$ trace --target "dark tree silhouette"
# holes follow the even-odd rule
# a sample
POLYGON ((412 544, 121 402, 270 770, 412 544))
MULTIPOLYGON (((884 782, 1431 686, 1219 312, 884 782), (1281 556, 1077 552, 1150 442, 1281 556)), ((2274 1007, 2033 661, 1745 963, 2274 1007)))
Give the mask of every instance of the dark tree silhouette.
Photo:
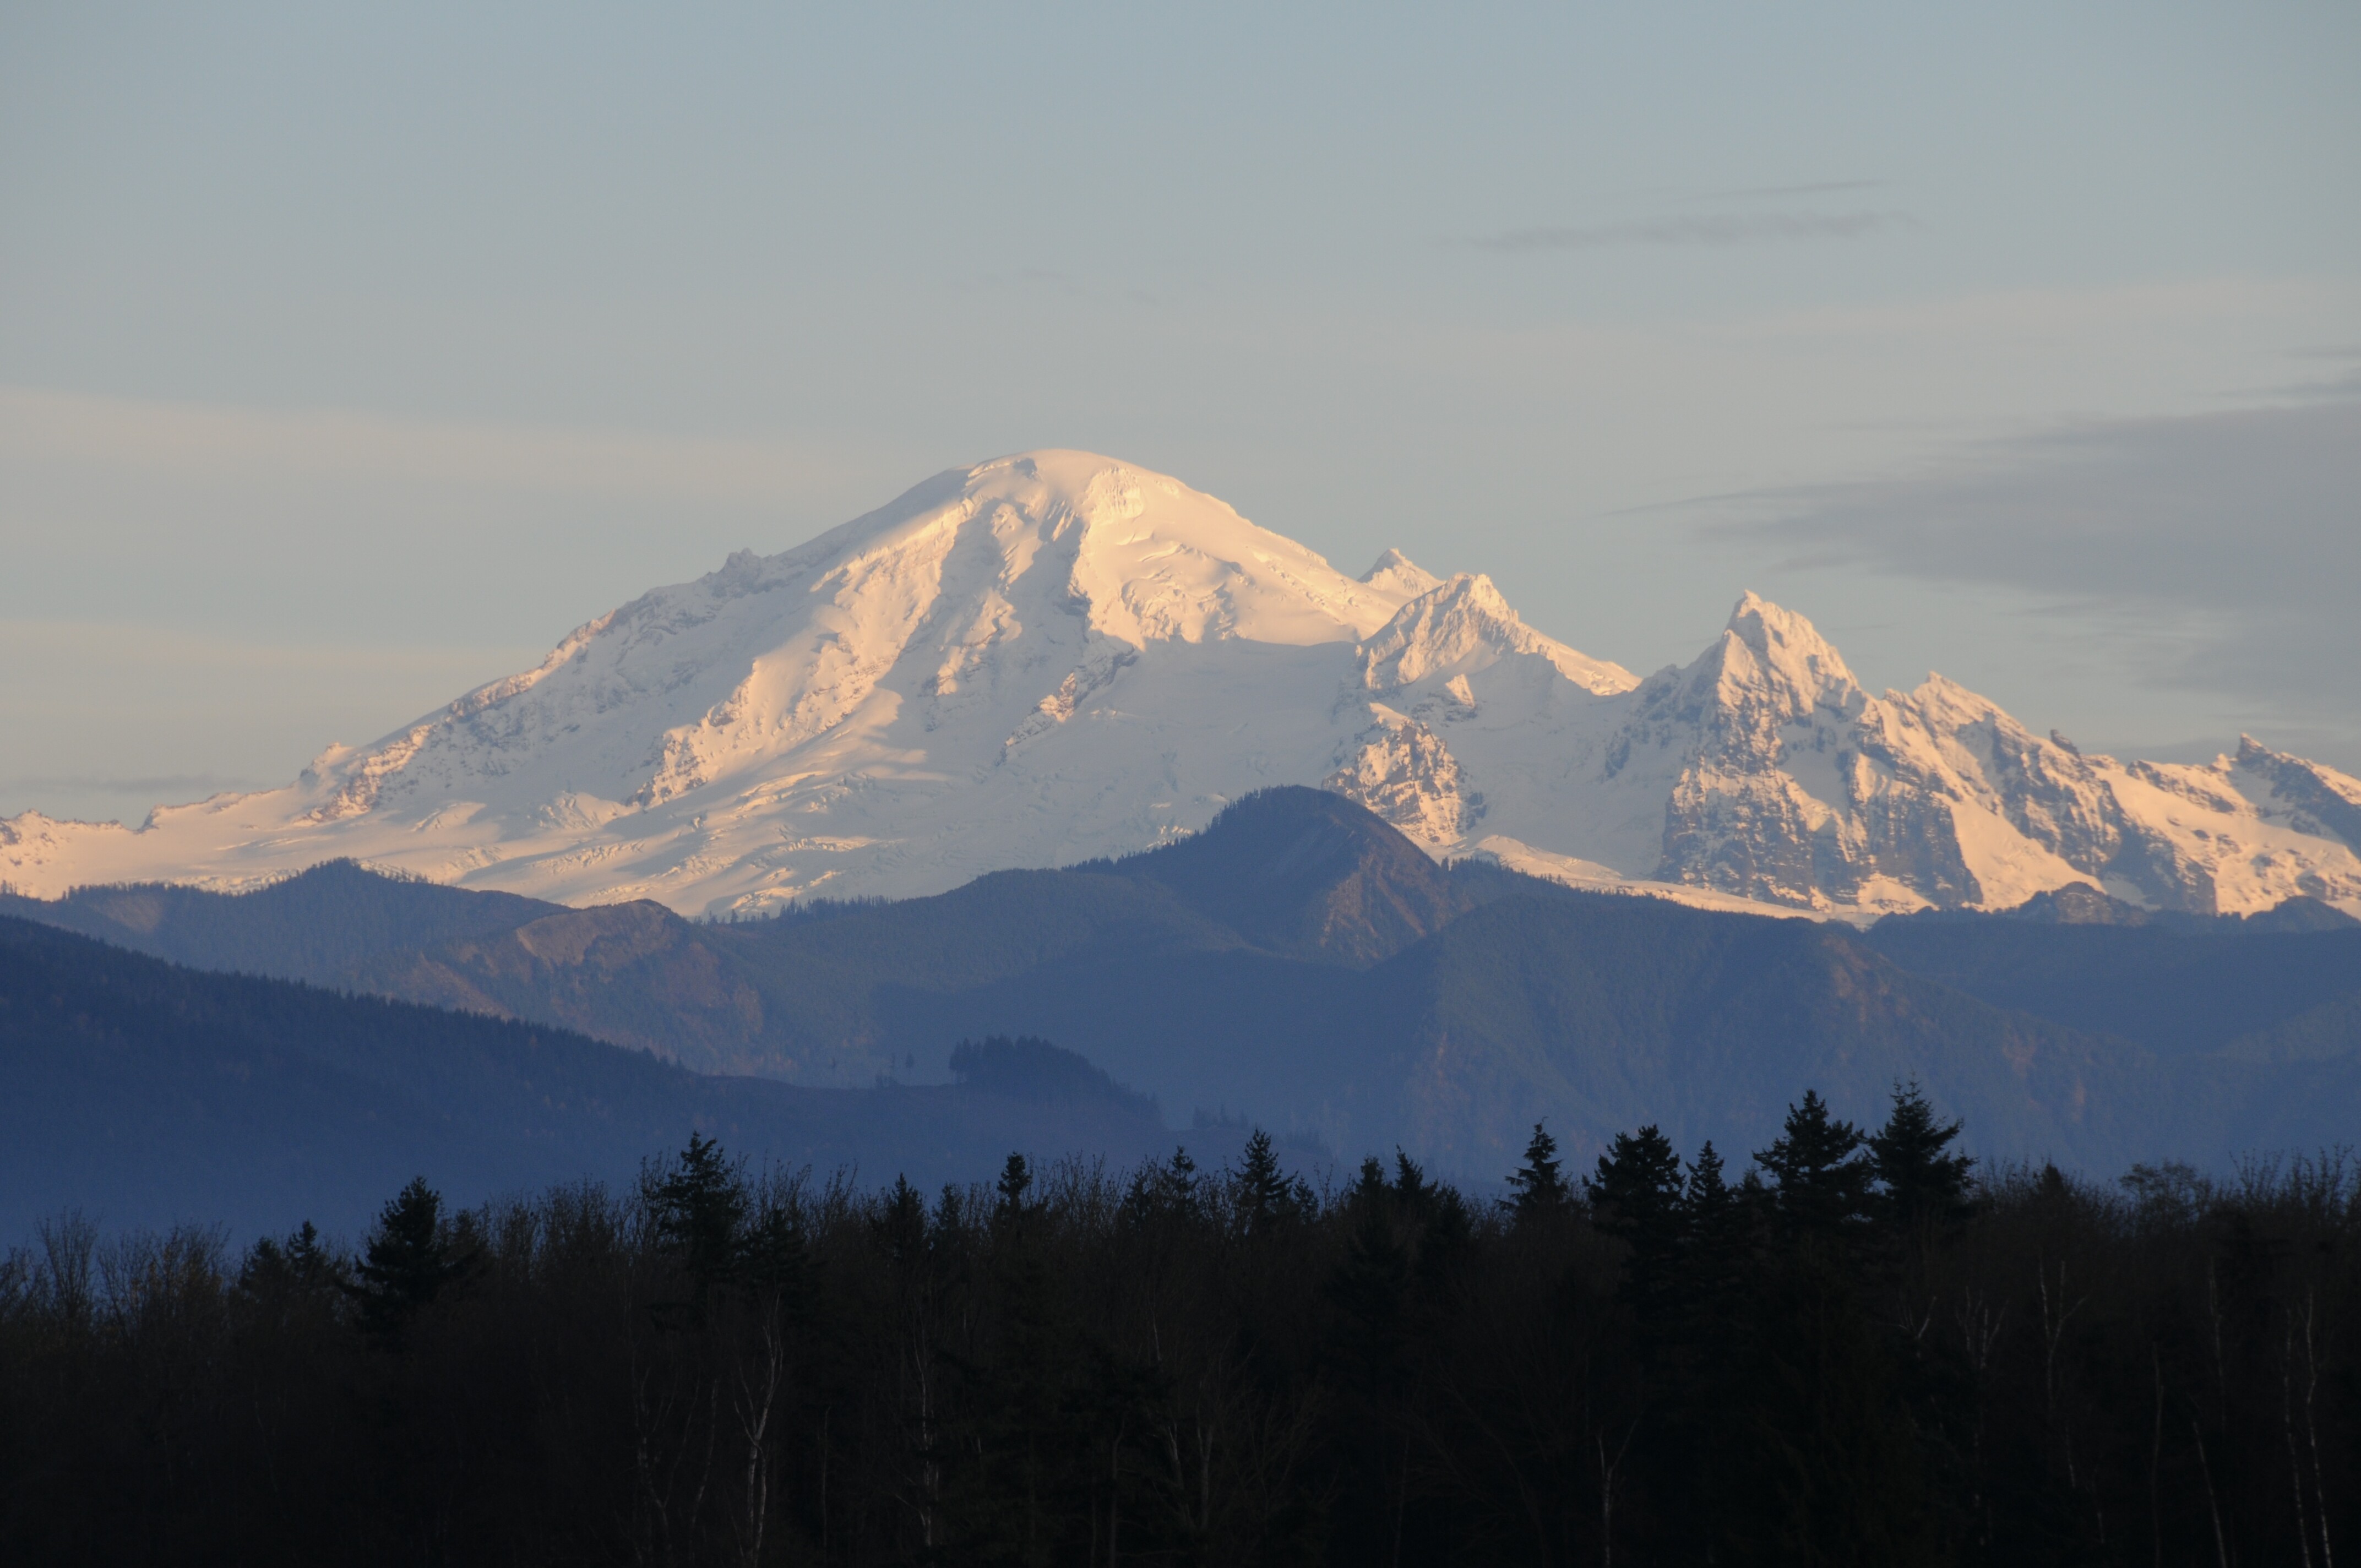
MULTIPOLYGON (((451 1285, 468 1277, 479 1259, 473 1223, 466 1215, 454 1224, 445 1223, 441 1197, 422 1176, 414 1179, 385 1207, 366 1245, 352 1289, 368 1329, 383 1339, 395 1339, 451 1285)), ((314 1248, 305 1266, 319 1266, 314 1248)), ((298 1245, 307 1239, 305 1232, 297 1233, 298 1245)))
MULTIPOLYGON (((1308 1189, 1261 1139, 1219 1173, 1181 1154, 1126 1172, 1019 1158, 937 1195, 742 1166, 701 1135, 620 1194, 577 1185, 454 1215, 423 1179, 389 1202, 356 1257, 310 1229, 229 1251, 204 1228, 107 1237, 71 1215, 0 1257, 0 1562, 938 1563, 2328 1563, 2361 1523, 2361 1190, 2339 1157, 2251 1166, 2226 1181, 2173 1164, 2136 1168, 2116 1193, 2060 1169, 1971 1167, 1922 1091, 1897 1090, 1893 1116, 1866 1142, 1810 1093, 1742 1175, 1708 1145, 1685 1166, 1657 1128, 1625 1135, 1550 1223, 1464 1192, 1400 1152, 1335 1188, 1308 1189)), ((1554 1151, 1535 1138, 1510 1193, 1545 1192, 1554 1151)))
POLYGON ((1537 1122, 1525 1152, 1523 1164, 1507 1179, 1511 1192, 1507 1206, 1521 1223, 1562 1216, 1572 1205, 1573 1192, 1563 1174, 1554 1138, 1547 1133, 1544 1124, 1537 1122))
POLYGON ((1894 1089, 1892 1112, 1883 1128, 1867 1139, 1872 1171, 1905 1235, 1916 1236, 1926 1230, 1954 1228, 1971 1213, 1971 1189, 1974 1158, 1949 1152, 1964 1127, 1960 1121, 1940 1122, 1917 1083, 1914 1082, 1894 1089))
POLYGON ((1817 1091, 1807 1090, 1800 1102, 1791 1106, 1781 1136, 1754 1157, 1770 1180, 1776 1212, 1790 1235, 1818 1241, 1839 1241, 1859 1229, 1870 1218, 1875 1168, 1864 1153, 1865 1138, 1852 1124, 1833 1118, 1817 1091))

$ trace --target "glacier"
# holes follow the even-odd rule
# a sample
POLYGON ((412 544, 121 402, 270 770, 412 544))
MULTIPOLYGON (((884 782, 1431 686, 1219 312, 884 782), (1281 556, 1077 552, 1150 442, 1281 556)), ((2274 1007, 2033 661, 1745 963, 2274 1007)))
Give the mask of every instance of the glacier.
POLYGON ((649 898, 689 916, 756 914, 804 897, 918 896, 996 871, 1122 854, 1195 832, 1229 801, 1271 784, 1315 784, 1365 803, 1438 857, 1477 856, 1575 885, 1771 915, 1861 921, 1924 906, 2000 908, 2078 882, 2148 907, 2246 914, 2303 894, 2361 914, 2361 780, 2247 740, 2208 765, 2119 761, 2032 733, 1992 702, 1937 674, 1909 692, 1869 693, 1806 619, 1748 593, 1698 658, 1642 678, 1527 626, 1486 576, 1435 576, 1390 549, 1358 578, 1173 478, 1086 452, 1037 451, 939 475, 880 509, 774 556, 741 552, 698 581, 655 589, 572 632, 535 668, 488 685, 365 747, 331 747, 287 787, 156 809, 137 828, 24 815, 0 821, 0 882, 40 897, 88 883, 161 880, 235 890, 338 857, 445 883, 587 905, 649 898))

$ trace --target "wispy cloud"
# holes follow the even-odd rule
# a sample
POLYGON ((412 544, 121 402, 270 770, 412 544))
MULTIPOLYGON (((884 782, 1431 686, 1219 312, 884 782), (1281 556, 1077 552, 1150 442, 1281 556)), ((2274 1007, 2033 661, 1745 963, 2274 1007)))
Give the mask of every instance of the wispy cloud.
POLYGON ((1691 202, 1797 197, 1889 188, 1893 182, 1883 180, 1846 180, 1777 186, 1739 188, 1685 198, 1691 202))
POLYGON ((600 493, 757 503, 793 499, 842 475, 850 466, 840 454, 814 444, 683 436, 645 432, 405 419, 350 411, 258 409, 106 397, 25 387, 0 387, 0 472, 27 464, 92 463, 196 477, 326 476, 351 482, 412 481, 561 494, 600 493))
POLYGON ((2232 693, 2316 707, 2323 719, 2352 726, 2352 584, 2361 579, 2361 386, 2343 394, 2186 416, 2089 422, 1976 448, 1913 476, 1755 496, 1769 517, 1713 526, 1712 534, 1775 543, 1796 565, 1853 565, 1920 581, 1987 583, 2027 591, 2152 635, 2140 677, 2158 685, 2232 693))
POLYGON ((144 775, 76 774, 27 774, 0 779, 0 787, 17 792, 65 790, 195 799, 230 791, 257 791, 285 782, 200 773, 144 775))
POLYGON ((1472 242, 1478 248, 1502 252, 1569 251, 1638 246, 1725 247, 1786 241, 1841 239, 1917 226, 1909 214, 1887 211, 1829 213, 1806 211, 1686 214, 1591 225, 1527 227, 1479 237, 1472 242))

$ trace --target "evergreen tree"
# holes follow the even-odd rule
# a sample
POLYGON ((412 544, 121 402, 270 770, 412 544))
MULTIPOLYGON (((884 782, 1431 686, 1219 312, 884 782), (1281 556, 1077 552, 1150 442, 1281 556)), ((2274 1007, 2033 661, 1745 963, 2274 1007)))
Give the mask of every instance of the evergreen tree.
POLYGON ((1692 1317, 1713 1317, 1731 1306, 1747 1261, 1749 1215, 1742 1190, 1734 1190, 1726 1182, 1724 1162, 1710 1141, 1707 1141, 1691 1166, 1681 1201, 1687 1231, 1680 1274, 1680 1292, 1692 1317))
POLYGON ((1725 1179, 1723 1159, 1708 1140, 1691 1164, 1680 1201, 1686 1233, 1663 1309, 1655 1321, 1637 1325, 1642 1344, 1653 1351, 1650 1393, 1657 1407, 1642 1459, 1652 1463, 1668 1505, 1664 1521, 1665 1554, 1676 1560, 1708 1560, 1723 1529, 1729 1499, 1722 1481, 1743 1464, 1744 1424, 1734 1407, 1747 1387, 1758 1355, 1746 1332, 1756 1268, 1752 1242, 1755 1212, 1743 1189, 1732 1189, 1725 1179))
POLYGON ((998 1326, 981 1360, 963 1368, 974 1400, 961 1443, 972 1462, 959 1473, 956 1495, 963 1560, 984 1563, 1035 1564, 1053 1560, 1061 1529, 1060 1494, 1075 1433, 1062 1409, 1064 1377, 1075 1361, 1076 1338, 1058 1319, 1045 1238, 1032 1223, 1043 1205, 1030 1196, 1036 1178, 1023 1155, 1011 1153, 998 1179, 987 1278, 988 1295, 998 1326))
POLYGON ((0 1258, 0 1562, 825 1562, 843 1564, 1449 1563, 2321 1563, 2361 1530, 2361 1199, 2334 1157, 2215 1179, 2191 1169, 2135 1172, 2136 1209, 2051 1166, 1983 1174, 1955 1245, 1886 1245, 1911 1168, 1965 1177, 1951 1127, 1900 1092, 1898 1115, 1861 1148, 1809 1101, 1741 1180, 1709 1145, 1671 1174, 1655 1137, 1620 1139, 1594 1182, 1604 1223, 1643 1240, 1678 1174, 1669 1287, 1637 1309, 1629 1300, 1634 1250, 1575 1220, 1532 1230, 1481 1213, 1414 1161, 1380 1160, 1269 1239, 1240 1245, 1250 1166, 1274 1205, 1284 1184, 1271 1161, 1243 1159, 1213 1213, 1203 1175, 1162 1160, 1140 1179, 1073 1167, 932 1194, 752 1180, 707 1310, 674 1323, 646 1310, 652 1275, 683 1297, 697 1214, 729 1207, 732 1167, 709 1149, 650 1167, 650 1195, 675 1178, 668 1241, 652 1207, 586 1183, 459 1215, 420 1181, 389 1202, 355 1260, 307 1230, 257 1242, 237 1260, 203 1227, 110 1237, 63 1218, 0 1258), (1881 1175, 1866 1222, 1839 1190, 1834 1244, 1803 1219, 1864 1159, 1881 1175), (454 1310, 455 1279, 478 1234, 485 1257, 454 1310))
POLYGON ((1341 1255, 1326 1284, 1326 1293, 1341 1311, 1346 1332, 1343 1339, 1354 1374, 1366 1392, 1389 1383, 1398 1346, 1400 1313, 1410 1275, 1411 1255, 1397 1218, 1397 1195, 1387 1180, 1382 1165, 1373 1157, 1365 1159, 1345 1203, 1352 1219, 1341 1255))
POLYGON ((734 1277, 750 1201, 740 1168, 725 1157, 718 1142, 693 1132, 686 1147, 670 1169, 661 1175, 642 1174, 642 1188, 660 1245, 679 1258, 697 1288, 700 1300, 716 1286, 734 1277))
POLYGON ((776 1293, 776 1299, 792 1312, 801 1309, 811 1260, 801 1212, 786 1194, 778 1194, 754 1205, 752 1216, 741 1231, 733 1270, 734 1278, 756 1289, 776 1293))
POLYGON ((1340 1528, 1338 1553, 1345 1561, 1399 1561, 1409 1486, 1407 1460, 1417 1365, 1418 1295, 1427 1293, 1418 1267, 1417 1237, 1436 1196, 1418 1165, 1398 1150, 1396 1180, 1389 1183, 1383 1164, 1374 1157, 1365 1159, 1344 1207, 1348 1227, 1341 1254, 1328 1274, 1324 1293, 1336 1313, 1327 1349, 1335 1389, 1340 1494, 1336 1506, 1340 1528))
POLYGON ((1731 1450, 1730 1545, 1785 1562, 1920 1562, 1936 1553, 1926 1500, 1923 1441, 1900 1398, 1902 1343, 1868 1310, 1866 1289, 1881 1263, 1866 1241, 1877 1200, 1872 1190, 1875 1171, 1861 1129, 1832 1115, 1817 1092, 1809 1091, 1789 1111, 1781 1136, 1754 1158, 1770 1183, 1763 1197, 1784 1245, 1768 1251, 1749 1278, 1754 1299, 1742 1305, 1751 1347, 1732 1380, 1746 1410, 1747 1440, 1731 1450))
POLYGON ((349 1282, 351 1270, 348 1260, 324 1244, 313 1222, 307 1220, 282 1242, 268 1237, 260 1238, 251 1246, 240 1274, 239 1286, 253 1295, 287 1294, 315 1296, 337 1292, 349 1282))
POLYGON ((1247 1141, 1240 1166, 1231 1182, 1239 1216, 1248 1235, 1266 1234, 1285 1223, 1300 1220, 1312 1210, 1313 1200, 1300 1181, 1290 1181, 1280 1168, 1270 1135, 1257 1127, 1247 1141))
POLYGON ((1158 1209, 1168 1214, 1189 1215, 1195 1212, 1199 1195, 1197 1167, 1184 1146, 1177 1146, 1170 1160, 1153 1170, 1151 1181, 1158 1209))
POLYGON ((352 1295, 352 1263, 344 1255, 324 1243, 313 1223, 308 1221, 282 1241, 263 1237, 255 1242, 246 1256, 237 1278, 237 1289, 247 1299, 260 1305, 282 1329, 305 1317, 317 1321, 334 1321, 338 1306, 352 1295))
POLYGON ((1432 1212, 1438 1190, 1427 1180, 1423 1168, 1398 1147, 1393 1198, 1396 1213, 1412 1223, 1422 1223, 1432 1212))
POLYGON ((1776 1211, 1791 1234, 1835 1241, 1854 1234, 1870 1217, 1874 1170, 1864 1151, 1865 1139, 1860 1130, 1848 1122, 1833 1118, 1817 1092, 1807 1089, 1800 1103, 1792 1105, 1781 1136, 1767 1149, 1756 1152, 1755 1161, 1773 1180, 1776 1211))
POLYGON ((1947 1152, 1964 1124, 1957 1119, 1943 1124, 1916 1081, 1894 1089, 1892 1113, 1883 1128, 1867 1140, 1876 1179, 1883 1185, 1887 1207, 1905 1234, 1915 1236, 1928 1229, 1949 1229, 1966 1219, 1973 1212, 1970 1195, 1973 1157, 1947 1152))
POLYGON ((1005 1228, 1020 1225, 1027 1212, 1027 1196, 1033 1183, 1033 1177, 1024 1155, 1012 1152, 1007 1157, 996 1186, 997 1201, 994 1217, 995 1225, 1005 1228))
POLYGON ((1634 1134, 1618 1134, 1598 1162, 1595 1175, 1587 1182, 1587 1193, 1602 1228, 1620 1235, 1675 1229, 1682 1191, 1680 1159, 1658 1127, 1649 1124, 1634 1134))
POLYGON ((1524 1164, 1507 1179, 1512 1194, 1505 1205, 1520 1223, 1562 1215, 1572 1206, 1572 1190, 1562 1173, 1555 1140, 1546 1131, 1544 1123, 1536 1122, 1525 1153, 1524 1164))
POLYGON ((1650 1124, 1634 1134, 1618 1134, 1586 1186, 1599 1228, 1625 1242, 1630 1249, 1624 1285, 1625 1297, 1651 1318, 1670 1285, 1686 1228, 1679 1158, 1659 1128, 1650 1124))
POLYGON ((891 1262, 901 1264, 915 1262, 925 1255, 928 1216, 924 1197, 903 1175, 898 1175, 894 1185, 886 1192, 873 1223, 891 1262))
POLYGON ((397 1339, 421 1311, 434 1301, 445 1289, 472 1272, 478 1258, 471 1224, 445 1224, 440 1196, 421 1176, 413 1179, 383 1210, 368 1238, 351 1293, 358 1299, 365 1326, 379 1339, 397 1339))

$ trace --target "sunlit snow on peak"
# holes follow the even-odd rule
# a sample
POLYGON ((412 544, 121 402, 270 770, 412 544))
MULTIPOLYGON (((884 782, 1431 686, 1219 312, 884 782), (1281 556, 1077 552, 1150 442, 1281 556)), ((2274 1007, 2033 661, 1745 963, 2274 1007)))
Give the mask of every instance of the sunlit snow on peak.
POLYGON ((2298 892, 2361 908, 2361 783, 2249 743, 2208 768, 2119 762, 2037 738, 1987 700, 1936 676, 1913 692, 1871 696, 1807 619, 1748 593, 1697 660, 1646 680, 1529 627, 1483 573, 1438 577, 1389 549, 1359 578, 1170 477, 1093 453, 1041 449, 937 475, 882 507, 785 552, 735 554, 701 579, 655 589, 580 627, 533 668, 487 685, 367 747, 328 749, 288 788, 158 810, 141 830, 23 816, 0 823, 0 880, 47 895, 77 883, 164 879, 236 887, 342 855, 448 881, 586 904, 649 897, 690 913, 761 909, 807 896, 931 894, 986 872, 1124 852, 1199 829, 1224 803, 1269 784, 1320 784, 1363 802, 1438 856, 1486 851, 1587 886, 1606 878, 1714 904, 1851 916, 1924 905, 1999 906, 2079 880, 2180 909, 2259 908, 2298 892))

